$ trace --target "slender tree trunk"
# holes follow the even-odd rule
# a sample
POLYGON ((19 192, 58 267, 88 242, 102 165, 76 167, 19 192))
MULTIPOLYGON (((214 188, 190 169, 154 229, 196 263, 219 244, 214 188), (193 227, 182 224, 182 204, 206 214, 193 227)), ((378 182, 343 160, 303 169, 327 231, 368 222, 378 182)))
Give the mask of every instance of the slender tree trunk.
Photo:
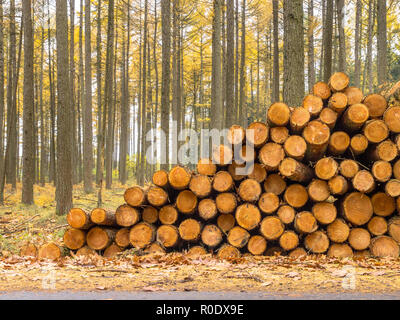
POLYGON ((44 54, 45 38, 44 23, 45 19, 44 8, 44 2, 43 0, 42 9, 42 14, 41 37, 41 43, 40 66, 40 99, 39 103, 40 107, 40 147, 41 145, 40 152, 40 182, 41 186, 45 186, 46 177, 47 169, 46 171, 47 161, 47 150, 46 123, 44 118, 43 99, 43 84, 44 62, 44 54))
POLYGON ((235 7, 235 83, 234 87, 235 93, 235 123, 237 123, 240 117, 239 112, 240 112, 239 107, 239 54, 239 2, 240 1, 236 0, 235 7))
MULTIPOLYGON (((82 165, 83 163, 82 158, 83 154, 82 145, 82 114, 84 113, 85 95, 85 88, 84 69, 83 46, 83 0, 80 0, 79 28, 79 70, 78 83, 79 89, 78 98, 78 102, 76 106, 76 116, 73 118, 75 125, 77 122, 78 134, 76 141, 77 141, 77 161, 74 166, 75 174, 75 179, 76 183, 83 181, 83 174, 82 165)), ((71 109, 75 111, 75 108, 71 109)), ((76 130, 73 131, 76 132, 76 130)))
POLYGON ((101 176, 100 168, 101 164, 102 134, 103 130, 102 125, 102 84, 101 47, 101 0, 98 0, 97 11, 97 21, 96 23, 97 27, 96 42, 96 71, 97 93, 97 136, 96 171, 96 184, 100 184, 101 176))
POLYGON ((373 84, 372 63, 372 53, 373 39, 374 17, 375 5, 374 7, 375 1, 376 0, 369 0, 368 5, 368 32, 367 30, 368 36, 366 60, 367 67, 366 65, 366 70, 368 81, 368 92, 371 93, 372 91, 373 84))
POLYGON ((355 60, 354 65, 355 63, 354 76, 354 84, 356 87, 360 87, 361 62, 360 57, 360 32, 361 26, 362 6, 362 2, 361 0, 357 0, 356 5, 356 12, 355 33, 355 37, 354 52, 355 60))
POLYGON ((377 0, 377 73, 378 85, 381 85, 387 81, 387 21, 387 15, 386 0, 377 0))
POLYGON ((332 44, 333 22, 333 0, 327 0, 324 30, 324 40, 323 44, 324 48, 324 62, 323 60, 324 68, 324 73, 323 78, 325 82, 328 82, 332 72, 332 44))
MULTIPOLYGON (((4 68, 5 64, 4 57, 4 27, 3 6, 3 2, 4 1, 0 0, 0 179, 3 175, 4 155, 4 127, 3 122, 4 124, 5 104, 5 97, 4 84, 5 80, 4 75, 4 68)), ((1 195, 0 196, 0 200, 1 202, 3 190, 0 190, 1 195)))
MULTIPOLYGON (((78 183, 79 178, 78 165, 79 161, 78 142, 79 137, 77 131, 78 130, 77 123, 77 108, 79 107, 80 99, 80 95, 76 100, 75 91, 75 63, 74 59, 75 51, 75 1, 69 1, 70 7, 70 37, 69 52, 70 90, 71 103, 72 125, 72 145, 73 155, 72 159, 73 177, 73 182, 74 184, 78 183)), ((81 26, 80 24, 79 33, 79 42, 80 46, 79 50, 81 50, 81 40, 82 36, 81 31, 81 26)), ((80 84, 81 80, 79 79, 78 89, 78 93, 80 92, 81 88, 80 84)), ((80 16, 82 16, 82 0, 80 1, 81 7, 80 16)), ((79 59, 79 64, 81 61, 79 59)))
POLYGON ((226 29, 227 33, 226 38, 227 42, 226 53, 226 72, 225 70, 226 78, 226 94, 225 92, 226 100, 226 127, 230 128, 229 127, 234 124, 235 120, 234 90, 235 75, 234 58, 234 49, 235 45, 234 38, 234 4, 233 0, 232 1, 228 0, 226 13, 227 19, 227 27, 226 29))
POLYGON ((279 66, 279 35, 278 26, 279 28, 278 21, 278 10, 279 0, 273 0, 273 44, 274 42, 273 51, 273 87, 272 98, 275 102, 280 100, 279 93, 279 73, 280 75, 279 66))
POLYGON ((245 77, 246 69, 246 45, 245 47, 246 41, 245 39, 246 35, 246 26, 245 22, 246 10, 246 0, 242 0, 241 25, 241 48, 240 71, 240 90, 239 101, 240 115, 240 119, 239 123, 245 127, 248 125, 247 114, 247 102, 245 89, 246 81, 246 75, 245 77))
POLYGON ((308 3, 308 90, 310 91, 312 87, 315 82, 315 66, 314 45, 314 23, 313 25, 314 19, 314 2, 313 0, 309 0, 308 3))
MULTIPOLYGON (((337 20, 339 32, 339 71, 344 72, 346 72, 346 50, 345 33, 344 29, 345 13, 345 1, 343 0, 336 0, 337 14, 337 20)), ((386 16, 386 11, 385 14, 386 16)))

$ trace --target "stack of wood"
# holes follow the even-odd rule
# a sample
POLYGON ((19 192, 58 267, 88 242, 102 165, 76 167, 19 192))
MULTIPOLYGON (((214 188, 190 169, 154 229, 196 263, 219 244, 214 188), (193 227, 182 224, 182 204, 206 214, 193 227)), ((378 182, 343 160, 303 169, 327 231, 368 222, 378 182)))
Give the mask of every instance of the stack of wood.
POLYGON ((400 217, 398 213, 400 205, 400 106, 387 107, 387 100, 379 94, 364 95, 360 89, 348 86, 349 78, 345 73, 334 73, 328 83, 318 82, 304 99, 301 106, 292 108, 281 102, 272 104, 267 110, 267 122, 253 122, 246 130, 238 125, 231 126, 227 139, 230 145, 221 145, 213 149, 212 159, 200 159, 195 174, 178 165, 168 172, 161 170, 152 175, 153 184, 146 189, 136 186, 127 189, 124 195, 125 203, 112 212, 97 208, 90 212, 75 208, 70 211, 67 218, 71 227, 64 235, 65 246, 80 253, 98 251, 109 257, 130 247, 148 252, 186 250, 194 254, 216 253, 221 258, 237 257, 244 253, 259 255, 287 254, 295 258, 307 254, 326 254, 333 257, 368 256, 385 257, 399 257, 400 217), (243 161, 254 162, 247 172, 238 172, 238 168, 244 169, 243 161), (240 145, 239 159, 233 159, 234 149, 240 145))

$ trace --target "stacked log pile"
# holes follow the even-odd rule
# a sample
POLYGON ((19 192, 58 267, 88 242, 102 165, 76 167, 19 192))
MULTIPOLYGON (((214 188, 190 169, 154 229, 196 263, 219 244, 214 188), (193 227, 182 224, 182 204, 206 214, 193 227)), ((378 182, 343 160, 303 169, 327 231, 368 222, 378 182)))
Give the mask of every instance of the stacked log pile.
POLYGON ((259 255, 287 254, 295 258, 307 254, 326 254, 333 257, 349 257, 354 256, 399 257, 400 217, 398 213, 400 205, 400 106, 388 107, 385 98, 378 94, 364 95, 359 88, 349 87, 349 77, 343 73, 334 73, 328 83, 318 82, 304 99, 302 106, 292 108, 281 102, 272 104, 268 109, 265 122, 251 123, 247 130, 238 125, 231 126, 227 139, 230 143, 213 148, 212 159, 199 159, 196 172, 190 172, 186 167, 175 166, 168 172, 161 170, 153 174, 152 185, 145 189, 138 186, 128 188, 124 195, 125 203, 112 212, 97 207, 91 213, 74 207, 66 217, 71 228, 64 233, 64 245, 80 254, 96 251, 108 257, 131 247, 148 252, 167 252, 177 250, 187 250, 191 253, 200 254, 211 252, 222 258, 237 257, 244 253, 259 255), (234 157, 234 149, 240 145, 239 160, 255 162, 249 170, 240 172, 236 169, 244 169, 244 164, 234 157))

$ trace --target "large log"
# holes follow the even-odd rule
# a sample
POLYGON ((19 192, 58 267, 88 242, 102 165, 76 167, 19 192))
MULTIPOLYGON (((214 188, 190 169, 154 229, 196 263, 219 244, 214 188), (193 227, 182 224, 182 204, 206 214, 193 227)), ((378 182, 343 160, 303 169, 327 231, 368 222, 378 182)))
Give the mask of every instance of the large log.
POLYGON ((391 178, 393 171, 392 166, 389 162, 380 160, 375 162, 374 162, 371 169, 371 172, 376 180, 379 182, 387 182, 391 178))
POLYGON ((143 249, 152 243, 155 239, 155 229, 153 225, 144 222, 140 222, 131 228, 129 235, 129 240, 131 245, 135 248, 139 249, 143 249))
POLYGON ((191 180, 189 185, 189 189, 199 198, 204 198, 210 195, 210 194, 212 190, 212 185, 211 181, 209 177, 205 175, 194 175, 191 180))
POLYGON ((200 174, 209 176, 213 176, 216 172, 216 166, 213 162, 212 164, 212 160, 208 158, 203 158, 199 160, 197 164, 197 172, 200 174))
POLYGON ((397 242, 393 239, 391 237, 385 236, 380 236, 372 239, 371 242, 370 250, 372 255, 376 257, 391 257, 398 258, 399 256, 399 246, 397 242))
POLYGON ((311 116, 309 112, 309 111, 302 107, 296 107, 298 108, 294 108, 294 109, 290 116, 290 126, 292 133, 299 134, 301 133, 307 124, 310 120, 311 116))
POLYGON ((392 215, 396 208, 396 206, 394 198, 390 196, 383 192, 378 192, 371 196, 371 201, 374 213, 379 216, 386 217, 392 215))
POLYGON ((145 222, 152 224, 156 223, 158 220, 159 215, 159 211, 155 208, 151 206, 146 206, 143 208, 142 215, 142 220, 145 222))
POLYGON ((270 130, 270 140, 273 142, 280 144, 282 144, 288 139, 289 135, 289 130, 285 127, 272 127, 270 130))
POLYGON ((325 124, 318 120, 314 120, 309 122, 305 128, 302 133, 303 137, 307 143, 307 147, 306 158, 311 161, 314 161, 322 157, 327 148, 329 141, 330 135, 330 131, 329 127, 325 124))
POLYGON ((51 242, 43 245, 39 248, 38 252, 38 256, 37 256, 39 260, 48 260, 55 261, 61 258, 61 250, 59 246, 53 242, 51 242))
POLYGON ((259 154, 259 160, 263 165, 267 171, 276 171, 278 168, 280 163, 284 158, 285 155, 283 147, 279 144, 271 142, 266 144, 260 149, 259 154))
POLYGON ((245 229, 239 226, 235 226, 230 230, 228 234, 227 239, 230 245, 231 245, 238 248, 243 248, 248 242, 250 238, 250 236, 249 232, 245 229))
POLYGON ((369 232, 373 235, 376 236, 384 235, 388 230, 388 224, 385 219, 385 218, 378 216, 374 216, 368 223, 367 227, 369 232))
POLYGON ((278 174, 269 174, 265 180, 264 184, 264 188, 265 192, 270 193, 268 192, 278 195, 282 194, 286 189, 286 183, 284 179, 278 174))
POLYGON ((284 146, 284 150, 287 156, 295 159, 300 161, 304 158, 307 148, 307 144, 303 137, 296 135, 292 135, 285 141, 284 146))
POLYGON ((390 131, 394 133, 400 133, 400 106, 395 106, 388 108, 384 113, 383 118, 390 131))
POLYGON ((370 244, 371 238, 370 234, 367 229, 361 228, 352 228, 349 234, 348 241, 351 247, 356 250, 364 250, 368 248, 370 244))
POLYGON ((219 245, 222 241, 222 233, 221 231, 216 225, 212 224, 207 224, 203 229, 201 233, 201 241, 206 245, 211 248, 213 248, 219 245))
POLYGON ((138 186, 134 186, 129 188, 125 190, 124 195, 124 199, 127 204, 133 207, 138 207, 144 205, 146 202, 146 193, 142 188, 138 186))
POLYGON ((329 141, 328 149, 331 154, 337 156, 337 155, 341 155, 346 152, 346 151, 350 145, 350 141, 351 141, 349 136, 346 132, 342 131, 337 131, 333 133, 332 134, 329 141))
POLYGON ((103 250, 109 246, 110 245, 111 245, 115 238, 116 230, 117 229, 98 227, 97 226, 90 229, 86 236, 86 242, 88 246, 94 250, 103 250))
POLYGON ((329 246, 329 240, 326 234, 322 231, 316 231, 314 232, 309 234, 305 237, 304 242, 304 246, 310 251, 317 254, 324 253, 328 250, 329 246))
POLYGON ((327 226, 327 235, 331 241, 338 243, 342 243, 346 241, 348 238, 350 232, 350 228, 346 222, 342 219, 339 218, 337 219, 327 226))
POLYGON ((226 192, 232 189, 234 185, 234 182, 232 176, 226 171, 220 171, 215 174, 212 185, 213 189, 218 192, 226 192))
MULTIPOLYGON (((335 92, 330 98, 328 104, 329 108, 338 113, 339 114, 341 114, 346 108, 349 103, 348 102, 348 97, 345 93, 339 92, 335 92)), ((360 100, 359 104, 361 102, 360 100)))
POLYGON ((328 84, 330 88, 333 92, 342 91, 344 90, 348 87, 350 79, 349 79, 348 75, 343 72, 334 72, 330 77, 328 84))
POLYGON ((235 226, 236 221, 233 215, 229 214, 222 214, 218 216, 217 220, 217 224, 220 230, 225 234, 235 226))
POLYGON ((162 207, 159 212, 159 221, 163 224, 167 225, 174 224, 178 219, 178 212, 174 206, 172 205, 167 205, 163 207, 162 207))
POLYGON ((312 92, 313 94, 320 97, 321 99, 326 100, 331 96, 331 90, 329 86, 325 82, 319 81, 321 82, 318 82, 313 85, 312 92))
POLYGON ((294 249, 298 246, 299 242, 299 238, 297 234, 294 232, 290 230, 286 231, 281 235, 279 239, 279 243, 283 250, 290 251, 294 249))
POLYGON ((160 207, 166 204, 168 200, 168 194, 163 188, 155 186, 153 186, 148 189, 147 194, 147 200, 149 204, 156 207, 160 207))
POLYGON ((180 224, 178 230, 179 230, 179 234, 182 239, 186 241, 195 242, 200 238, 201 230, 202 226, 200 222, 194 219, 188 218, 190 219, 183 220, 180 224))
POLYGON ((256 148, 258 148, 262 146, 268 141, 269 135, 269 130, 268 126, 264 123, 260 122, 254 122, 250 124, 246 130, 246 139, 248 143, 256 148))
POLYGON ((82 209, 78 208, 72 208, 67 215, 67 221, 69 225, 73 228, 86 230, 93 226, 93 224, 91 220, 90 219, 90 214, 82 209))
POLYGON ((185 168, 180 166, 176 166, 170 170, 168 174, 168 177, 169 185, 173 188, 177 190, 182 190, 188 187, 191 179, 191 173, 185 168))
POLYGON ((367 150, 369 158, 374 161, 376 161, 381 160, 390 162, 396 158, 398 154, 398 150, 396 144, 395 144, 389 139, 388 139, 376 145, 370 146, 372 147, 368 150, 367 150))
POLYGON ((258 206, 261 211, 266 214, 271 214, 275 212, 278 208, 280 203, 279 197, 276 194, 272 193, 263 193, 260 197, 259 201, 258 202, 258 206))
POLYGON ((318 226, 317 221, 312 213, 308 211, 300 211, 296 216, 294 222, 294 226, 297 232, 302 233, 311 233, 317 230, 318 226))
POLYGON ((125 204, 118 207, 115 214, 117 224, 122 227, 129 227, 137 223, 140 219, 140 213, 137 209, 130 206, 126 204, 125 204))
POLYGON ((315 117, 319 115, 323 107, 323 101, 321 98, 321 97, 310 94, 304 97, 302 104, 302 107, 306 109, 310 113, 311 117, 315 117))
POLYGON ((277 214, 282 223, 286 224, 290 224, 294 221, 296 213, 296 211, 291 206, 287 205, 283 205, 278 209, 277 214))
POLYGON ((178 211, 184 214, 192 214, 195 210, 197 207, 198 200, 196 196, 192 191, 188 190, 182 190, 178 195, 176 199, 176 207, 178 211))
POLYGON ((254 255, 263 255, 267 247, 267 242, 265 238, 259 235, 252 235, 247 244, 247 248, 250 253, 254 255))
POLYGON ((326 181, 318 179, 313 179, 309 184, 307 188, 307 190, 309 197, 312 201, 317 202, 325 201, 329 198, 330 194, 328 184, 326 181))
POLYGON ((249 202, 254 202, 258 200, 260 196, 262 191, 260 183, 253 179, 247 179, 240 183, 237 193, 238 192, 239 197, 244 201, 249 202))
POLYGON ((372 202, 368 196, 362 193, 358 192, 353 192, 347 195, 346 195, 342 203, 342 211, 345 218, 354 225, 359 226, 366 224, 372 216, 373 212, 372 202))
POLYGON ((268 240, 275 240, 279 238, 283 233, 285 228, 283 224, 278 217, 274 216, 267 216, 261 221, 260 228, 260 233, 268 240))
POLYGON ((86 233, 82 230, 73 228, 69 228, 69 229, 65 231, 63 238, 64 243, 66 247, 72 250, 76 250, 84 246, 86 242, 86 233))
POLYGON ((216 207, 220 213, 224 213, 226 214, 234 212, 237 206, 237 198, 235 194, 231 193, 221 193, 219 194, 218 194, 215 201, 216 205, 216 207))
POLYGON ((286 203, 295 208, 300 208, 304 206, 307 203, 308 199, 308 193, 305 187, 299 184, 293 184, 286 188, 284 195, 284 199, 286 203))
POLYGON ((98 225, 111 226, 116 226, 116 221, 115 212, 108 211, 102 208, 96 208, 91 211, 90 216, 92 222, 98 225))
POLYGON ((312 208, 312 213, 317 221, 321 224, 326 225, 331 223, 336 219, 337 215, 337 210, 335 205, 329 202, 318 202, 320 203, 315 203, 312 208))
POLYGON ((257 206, 254 205, 250 203, 246 203, 241 205, 236 209, 235 218, 238 224, 238 225, 247 230, 252 230, 258 226, 261 220, 261 216, 260 211, 257 206))
POLYGON ((376 120, 371 120, 366 122, 363 129, 363 133, 370 143, 379 143, 383 141, 387 138, 389 134, 389 130, 387 126, 384 121, 375 119, 376 120))
POLYGON ((168 172, 164 170, 158 170, 153 174, 152 179, 153 184, 154 184, 159 187, 166 188, 168 185, 168 172))
POLYGON ((320 179, 325 180, 329 180, 335 176, 337 174, 339 166, 337 162, 331 157, 326 157, 317 161, 317 162, 314 169, 315 171, 316 176, 320 179))
POLYGON ((218 213, 217 208, 216 202, 212 199, 207 199, 209 198, 205 199, 202 199, 199 203, 198 208, 198 212, 200 217, 205 220, 209 220, 214 218, 217 214, 218 213))
POLYGON ((382 95, 374 93, 368 95, 364 98, 363 103, 368 107, 371 119, 372 118, 378 118, 382 116, 386 110, 387 108, 387 101, 382 95))
POLYGON ((268 123, 272 126, 287 126, 285 125, 289 122, 290 114, 290 110, 288 106, 284 103, 280 102, 276 102, 271 105, 268 109, 267 114, 267 119, 268 123))
POLYGON ((366 170, 360 170, 360 171, 356 173, 356 174, 352 180, 352 184, 355 190, 359 191, 363 193, 368 193, 372 192, 375 188, 376 184, 374 178, 370 172, 366 170))
POLYGON ((178 230, 175 226, 171 225, 162 225, 157 229, 156 238, 157 242, 159 242, 162 246, 166 248, 170 248, 174 247, 178 245, 180 239, 178 230))
POLYGON ((342 119, 342 123, 345 128, 350 132, 353 132, 359 130, 365 123, 368 120, 369 116, 369 111, 367 107, 363 104, 354 104, 347 108, 343 115, 342 119))

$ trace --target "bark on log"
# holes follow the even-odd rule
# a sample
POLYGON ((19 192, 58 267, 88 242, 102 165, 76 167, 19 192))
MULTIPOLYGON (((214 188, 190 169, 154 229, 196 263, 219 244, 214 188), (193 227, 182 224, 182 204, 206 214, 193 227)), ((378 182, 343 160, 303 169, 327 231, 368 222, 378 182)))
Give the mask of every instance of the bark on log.
POLYGON ((283 176, 291 180, 296 182, 307 183, 313 178, 314 174, 313 170, 311 168, 296 160, 291 158, 285 158, 280 164, 279 166, 279 170, 282 176, 283 176))

